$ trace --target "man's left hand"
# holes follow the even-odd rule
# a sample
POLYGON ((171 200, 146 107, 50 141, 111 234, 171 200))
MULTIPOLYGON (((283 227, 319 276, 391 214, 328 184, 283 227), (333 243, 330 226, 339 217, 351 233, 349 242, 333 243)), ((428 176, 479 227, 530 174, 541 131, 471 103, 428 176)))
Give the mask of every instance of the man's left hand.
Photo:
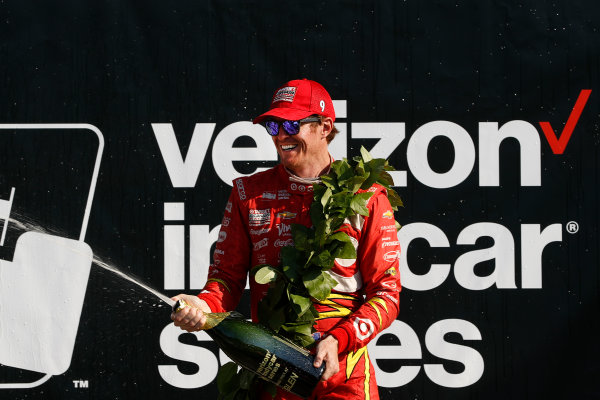
POLYGON ((322 381, 326 381, 339 371, 338 346, 338 340, 333 336, 327 336, 318 343, 314 362, 314 366, 318 368, 322 365, 323 361, 326 363, 324 372, 321 378, 322 381))

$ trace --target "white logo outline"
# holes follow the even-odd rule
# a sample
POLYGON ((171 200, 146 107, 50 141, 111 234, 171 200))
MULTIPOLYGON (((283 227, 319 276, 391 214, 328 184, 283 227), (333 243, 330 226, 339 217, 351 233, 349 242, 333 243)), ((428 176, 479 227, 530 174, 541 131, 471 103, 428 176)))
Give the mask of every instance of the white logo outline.
MULTIPOLYGON (((84 244, 89 248, 84 241, 86 234, 93 200, 97 183, 104 146, 104 138, 102 133, 96 126, 85 123, 66 124, 60 123, 53 123, 49 124, 0 124, 0 134, 2 130, 38 130, 49 131, 62 129, 67 130, 86 130, 91 131, 98 137, 98 147, 97 151, 87 199, 85 205, 84 214, 78 241, 84 244)), ((37 381, 26 383, 0 383, 0 389, 24 389, 33 388, 41 385, 50 379, 55 374, 51 373, 47 373, 37 381)), ((81 309, 77 319, 78 326, 81 315, 81 309)), ((73 357, 71 351, 70 357, 73 357)), ((94 257, 92 252, 91 257, 94 257)))

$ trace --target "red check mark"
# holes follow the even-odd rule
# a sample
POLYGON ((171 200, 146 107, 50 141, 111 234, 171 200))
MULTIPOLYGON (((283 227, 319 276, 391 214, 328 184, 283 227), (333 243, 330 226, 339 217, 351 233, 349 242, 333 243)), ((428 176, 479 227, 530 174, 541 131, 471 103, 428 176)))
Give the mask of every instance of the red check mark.
POLYGON ((554 154, 563 154, 581 114, 591 93, 591 89, 582 89, 564 127, 560 137, 557 137, 550 123, 548 122, 539 122, 543 132, 554 154))

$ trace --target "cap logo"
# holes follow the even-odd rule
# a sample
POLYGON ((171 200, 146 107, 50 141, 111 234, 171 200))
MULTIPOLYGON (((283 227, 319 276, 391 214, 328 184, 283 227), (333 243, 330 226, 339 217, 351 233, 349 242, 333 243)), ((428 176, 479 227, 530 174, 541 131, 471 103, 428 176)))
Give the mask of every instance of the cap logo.
POLYGON ((293 102, 296 93, 297 87, 291 87, 287 86, 289 87, 284 87, 278 90, 273 98, 272 104, 279 101, 282 101, 293 102))

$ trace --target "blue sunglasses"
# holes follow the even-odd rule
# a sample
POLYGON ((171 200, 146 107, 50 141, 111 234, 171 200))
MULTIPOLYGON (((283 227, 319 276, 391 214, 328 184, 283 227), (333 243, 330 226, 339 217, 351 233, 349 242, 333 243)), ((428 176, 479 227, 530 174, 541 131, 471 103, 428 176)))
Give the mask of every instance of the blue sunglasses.
POLYGON ((295 135, 299 133, 301 124, 311 122, 321 122, 320 118, 315 116, 311 116, 300 120, 294 121, 289 120, 279 121, 270 120, 265 122, 264 125, 268 133, 272 136, 278 136, 280 125, 284 129, 287 134, 291 135, 295 135))

